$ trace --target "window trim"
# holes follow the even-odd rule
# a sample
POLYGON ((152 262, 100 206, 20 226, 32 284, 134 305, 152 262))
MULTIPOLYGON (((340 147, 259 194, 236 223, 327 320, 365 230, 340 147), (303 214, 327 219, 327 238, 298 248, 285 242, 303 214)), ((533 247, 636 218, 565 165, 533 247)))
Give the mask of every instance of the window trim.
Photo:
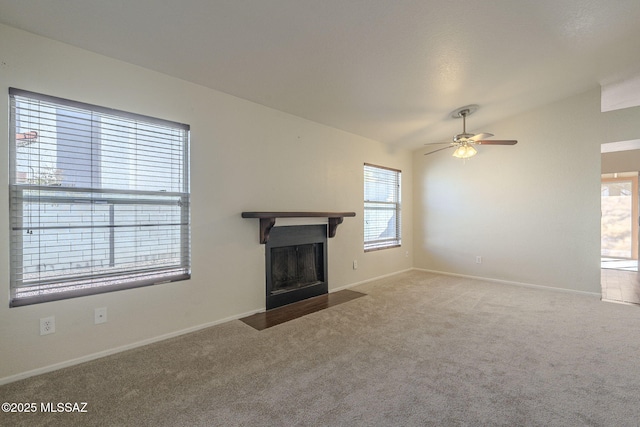
MULTIPOLYGON (((401 210, 401 177, 402 171, 399 169, 364 162, 364 168, 374 168, 394 172, 397 174, 397 187, 398 185, 396 196, 397 202, 387 202, 383 201, 367 200, 363 196, 364 202, 364 207, 363 212, 365 213, 364 226, 365 236, 367 227, 366 220, 367 203, 387 203, 395 206, 396 224, 396 234, 393 238, 385 239, 390 242, 387 244, 383 244, 371 245, 371 241, 369 241, 369 247, 367 247, 367 240, 364 241, 364 253, 369 252, 400 247, 402 246, 401 210)), ((364 188, 367 184, 366 178, 364 180, 364 188)))
MULTIPOLYGON (((10 307, 22 306, 141 287, 190 279, 191 275, 190 170, 190 125, 157 118, 14 88, 9 88, 9 96, 11 107, 9 113, 9 181, 10 209, 9 216, 11 235, 10 242, 10 307), (99 186, 81 187, 36 185, 17 182, 17 140, 22 139, 18 134, 15 97, 25 98, 71 108, 136 122, 170 128, 185 132, 180 135, 182 154, 180 162, 182 180, 181 191, 127 190, 99 186), (179 227, 180 262, 173 267, 169 265, 158 269, 158 277, 153 277, 154 268, 143 268, 137 260, 132 268, 120 270, 117 274, 108 274, 91 269, 83 282, 84 275, 57 279, 52 281, 59 290, 55 292, 20 297, 16 296, 22 287, 18 269, 22 269, 22 258, 24 251, 23 239, 19 236, 24 229, 20 217, 25 201, 29 197, 23 197, 25 191, 47 191, 51 194, 37 197, 39 202, 51 202, 77 204, 73 194, 87 193, 92 194, 104 193, 104 197, 99 202, 114 205, 172 205, 166 198, 178 198, 180 223, 157 223, 156 226, 164 226, 179 227), (124 280, 122 283, 107 283, 110 276, 124 280), (131 200, 117 198, 118 194, 135 196, 131 200), (69 289, 72 283, 82 281, 78 289, 69 289), (68 195, 55 196, 56 191, 62 191, 68 195)), ((41 292, 48 287, 46 280, 35 283, 32 287, 34 292, 41 292)), ((102 138, 96 138, 96 143, 102 143, 102 138)), ((137 227, 144 227, 143 223, 135 223, 137 227)), ((106 228, 119 227, 113 223, 106 228)), ((71 225, 59 228, 72 229, 71 225)))

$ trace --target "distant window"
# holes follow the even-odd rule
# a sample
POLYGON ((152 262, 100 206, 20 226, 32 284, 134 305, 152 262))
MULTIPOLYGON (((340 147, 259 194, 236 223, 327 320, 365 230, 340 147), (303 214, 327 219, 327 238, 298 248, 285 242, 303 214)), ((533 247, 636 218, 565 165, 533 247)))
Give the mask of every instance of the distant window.
POLYGON ((364 250, 368 251, 400 246, 401 242, 401 171, 394 169, 364 163, 364 250))
POLYGON ((185 279, 190 278, 189 126, 167 121, 10 88, 10 145, 11 307, 185 279))

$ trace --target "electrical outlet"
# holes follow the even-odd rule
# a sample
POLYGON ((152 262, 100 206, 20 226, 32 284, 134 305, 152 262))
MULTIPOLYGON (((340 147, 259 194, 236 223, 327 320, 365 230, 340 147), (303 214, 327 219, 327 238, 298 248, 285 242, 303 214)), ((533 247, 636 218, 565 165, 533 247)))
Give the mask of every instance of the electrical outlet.
POLYGON ((40 318, 40 335, 46 335, 50 334, 55 333, 55 317, 53 316, 52 316, 44 318, 40 318))
POLYGON ((482 262, 482 256, 476 256, 476 264, 481 264, 482 262))
POLYGON ((106 323, 107 321, 107 309, 106 307, 102 307, 100 308, 95 308, 94 313, 94 323, 97 324, 106 323))
POLYGON ((358 264, 357 260, 354 260, 353 263, 353 269, 356 270, 357 270, 358 266, 358 264))
POLYGON ((405 254, 405 258, 408 258, 409 256, 409 251, 406 251, 405 254))

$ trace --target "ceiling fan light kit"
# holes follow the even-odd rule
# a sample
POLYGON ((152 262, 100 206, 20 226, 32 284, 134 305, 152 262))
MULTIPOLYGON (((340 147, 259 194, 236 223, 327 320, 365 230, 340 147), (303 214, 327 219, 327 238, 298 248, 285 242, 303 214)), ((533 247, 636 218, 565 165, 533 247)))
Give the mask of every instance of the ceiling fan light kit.
POLYGON ((453 157, 465 159, 475 156, 478 152, 473 145, 513 145, 517 144, 517 140, 484 140, 494 135, 487 133, 471 134, 466 132, 466 117, 475 112, 480 107, 474 103, 454 110, 450 115, 453 118, 462 118, 463 122, 463 128, 462 133, 455 135, 451 142, 429 143, 424 145, 445 144, 449 144, 449 147, 441 148, 424 154, 427 155, 449 148, 455 148, 453 157))
POLYGON ((462 159, 466 159, 474 156, 477 154, 477 150, 473 147, 470 145, 462 145, 456 149, 452 155, 454 157, 462 159))

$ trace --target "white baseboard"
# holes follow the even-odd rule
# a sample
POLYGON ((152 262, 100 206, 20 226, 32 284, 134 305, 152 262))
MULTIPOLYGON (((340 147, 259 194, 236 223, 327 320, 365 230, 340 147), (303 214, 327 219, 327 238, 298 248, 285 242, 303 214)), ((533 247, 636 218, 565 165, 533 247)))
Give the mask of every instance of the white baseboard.
POLYGON ((0 379, 0 385, 6 384, 28 378, 34 376, 54 371, 111 355, 175 337, 217 325, 249 316, 264 311, 264 307, 245 313, 228 317, 226 318, 180 330, 114 348, 109 349, 73 359, 9 376, 0 379))
POLYGON ((601 299, 601 294, 592 292, 581 291, 572 289, 554 287, 513 281, 475 276, 448 272, 418 268, 414 268, 414 270, 443 275, 450 276, 472 279, 515 286, 531 288, 549 290, 560 292, 576 294, 594 297, 601 299))
POLYGON ((330 293, 336 292, 354 287, 363 284, 378 280, 389 277, 409 271, 414 270, 414 268, 410 268, 408 269, 402 270, 395 272, 383 275, 357 282, 349 284, 336 288, 329 290, 330 293))

